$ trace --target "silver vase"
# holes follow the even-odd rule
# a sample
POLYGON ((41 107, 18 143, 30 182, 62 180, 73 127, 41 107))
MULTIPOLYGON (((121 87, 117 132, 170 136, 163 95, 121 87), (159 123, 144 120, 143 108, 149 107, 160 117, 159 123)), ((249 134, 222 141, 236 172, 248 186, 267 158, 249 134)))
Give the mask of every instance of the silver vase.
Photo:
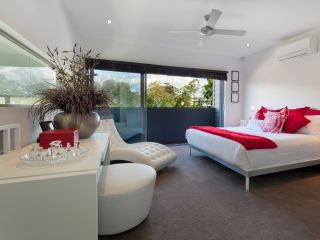
POLYGON ((54 118, 54 125, 56 129, 78 129, 79 133, 79 138, 82 139, 90 137, 95 131, 99 126, 100 122, 100 117, 96 112, 92 112, 84 115, 80 115, 71 113, 59 112, 61 113, 56 114, 54 118))

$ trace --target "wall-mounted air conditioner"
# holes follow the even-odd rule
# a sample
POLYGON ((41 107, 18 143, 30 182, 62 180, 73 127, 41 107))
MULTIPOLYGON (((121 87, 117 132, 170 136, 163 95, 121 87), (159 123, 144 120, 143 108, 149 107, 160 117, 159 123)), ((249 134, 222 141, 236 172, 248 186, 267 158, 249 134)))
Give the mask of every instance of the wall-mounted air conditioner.
POLYGON ((313 36, 315 37, 309 37, 299 40, 276 49, 275 53, 277 61, 285 61, 291 59, 300 57, 312 54, 317 52, 317 37, 313 36))

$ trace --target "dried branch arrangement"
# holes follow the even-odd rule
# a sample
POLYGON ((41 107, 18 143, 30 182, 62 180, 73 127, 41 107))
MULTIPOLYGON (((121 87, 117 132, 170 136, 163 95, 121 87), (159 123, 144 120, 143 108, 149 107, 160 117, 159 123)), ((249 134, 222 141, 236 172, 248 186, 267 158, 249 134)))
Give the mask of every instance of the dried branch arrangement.
POLYGON ((67 113, 72 113, 82 115, 89 113, 99 108, 108 108, 110 100, 107 93, 105 91, 96 89, 90 79, 89 68, 89 60, 93 59, 90 63, 90 67, 93 69, 98 63, 99 53, 93 57, 91 56, 92 50, 86 51, 84 52, 76 43, 71 51, 64 51, 60 52, 56 47, 53 51, 48 47, 48 55, 52 64, 51 68, 55 71, 57 84, 54 88, 49 88, 37 91, 35 94, 37 100, 35 102, 32 107, 32 114, 34 118, 38 117, 40 121, 43 121, 48 114, 57 110, 61 110, 67 113))

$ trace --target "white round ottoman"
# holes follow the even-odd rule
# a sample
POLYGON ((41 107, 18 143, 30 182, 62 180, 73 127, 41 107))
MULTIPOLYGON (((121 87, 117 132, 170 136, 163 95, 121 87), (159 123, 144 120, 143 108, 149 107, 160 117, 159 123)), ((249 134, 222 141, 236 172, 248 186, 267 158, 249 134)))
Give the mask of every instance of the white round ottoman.
POLYGON ((156 177, 156 171, 151 167, 144 164, 132 163, 125 163, 106 166, 104 170, 105 177, 101 179, 103 182, 99 184, 98 209, 98 217, 99 235, 110 235, 119 233, 130 229, 136 226, 146 218, 149 212, 151 205, 156 177))

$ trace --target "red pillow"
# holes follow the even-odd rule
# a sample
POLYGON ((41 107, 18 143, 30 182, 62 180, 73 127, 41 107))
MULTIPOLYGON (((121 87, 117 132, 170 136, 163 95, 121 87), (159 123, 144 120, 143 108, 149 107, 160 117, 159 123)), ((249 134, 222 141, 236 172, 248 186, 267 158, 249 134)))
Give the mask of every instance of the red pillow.
POLYGON ((294 133, 309 123, 310 123, 310 120, 305 117, 301 110, 296 110, 290 112, 287 117, 284 124, 283 129, 285 133, 294 133))
POLYGON ((305 114, 306 110, 311 108, 307 107, 303 107, 303 108, 289 109, 289 113, 291 113, 293 111, 299 111, 303 113, 304 114, 305 114))
POLYGON ((253 116, 254 119, 263 120, 264 120, 264 114, 263 113, 265 108, 262 106, 260 108, 253 116))
POLYGON ((308 107, 305 111, 305 115, 320 115, 320 110, 309 108, 308 107))
POLYGON ((271 110, 266 108, 262 106, 261 107, 255 114, 255 118, 259 120, 264 120, 265 118, 265 113, 266 115, 267 111, 274 112, 279 112, 283 109, 285 109, 286 113, 287 114, 288 114, 288 110, 287 107, 279 109, 271 110))

